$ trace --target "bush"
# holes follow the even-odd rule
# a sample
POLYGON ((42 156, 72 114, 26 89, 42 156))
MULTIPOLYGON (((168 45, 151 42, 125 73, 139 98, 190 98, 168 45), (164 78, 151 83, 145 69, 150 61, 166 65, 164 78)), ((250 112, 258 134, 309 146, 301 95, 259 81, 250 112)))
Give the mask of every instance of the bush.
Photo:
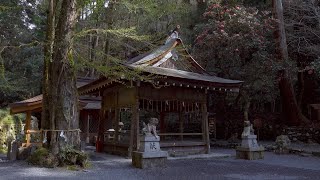
POLYGON ((67 146, 59 153, 59 157, 60 165, 64 166, 65 165, 77 165, 84 168, 88 167, 88 155, 85 153, 81 151, 77 150, 72 147, 68 146, 67 146))
POLYGON ((27 162, 34 165, 38 165, 38 166, 51 168, 59 166, 67 166, 69 170, 69 167, 76 167, 78 166, 82 168, 88 168, 90 165, 88 161, 88 155, 85 153, 75 149, 71 147, 67 147, 63 148, 61 152, 57 155, 59 156, 54 156, 51 152, 46 149, 41 147, 34 151, 31 155, 27 160, 27 162))
POLYGON ((22 138, 20 137, 19 137, 22 126, 21 125, 22 121, 24 118, 24 116, 22 115, 10 115, 9 109, 0 109, 0 153, 6 153, 7 151, 7 142, 12 140, 22 138))
POLYGON ((32 153, 31 156, 28 157, 27 162, 34 165, 39 165, 37 166, 52 168, 57 167, 59 163, 58 159, 45 148, 41 148, 43 147, 39 148, 32 153))

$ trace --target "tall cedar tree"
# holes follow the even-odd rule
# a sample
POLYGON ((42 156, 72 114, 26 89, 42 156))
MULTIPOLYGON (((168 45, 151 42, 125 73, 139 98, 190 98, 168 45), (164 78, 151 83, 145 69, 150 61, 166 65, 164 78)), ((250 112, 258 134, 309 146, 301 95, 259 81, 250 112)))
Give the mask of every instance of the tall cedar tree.
MULTIPOLYGON (((284 116, 286 118, 288 126, 289 125, 298 125, 303 121, 305 121, 297 102, 294 92, 291 79, 288 73, 288 70, 289 69, 285 68, 280 71, 279 72, 279 86, 284 116)), ((284 62, 288 61, 288 52, 287 47, 285 30, 284 26, 283 9, 282 0, 273 0, 274 15, 277 20, 278 24, 277 29, 275 32, 275 34, 278 50, 279 60, 284 62)))
POLYGON ((44 102, 43 107, 42 128, 52 130, 47 134, 51 151, 56 155, 65 145, 70 145, 78 147, 80 143, 79 131, 76 130, 79 128, 78 105, 78 97, 76 85, 76 79, 75 70, 73 66, 73 60, 71 55, 73 30, 77 19, 76 0, 64 0, 60 3, 58 1, 50 0, 49 3, 47 29, 47 39, 45 48, 45 52, 44 85, 44 89, 43 98, 44 102), (58 20, 57 28, 55 28, 55 16, 58 20), (59 14, 56 10, 60 9, 59 14), (60 4, 60 8, 56 7, 60 4))

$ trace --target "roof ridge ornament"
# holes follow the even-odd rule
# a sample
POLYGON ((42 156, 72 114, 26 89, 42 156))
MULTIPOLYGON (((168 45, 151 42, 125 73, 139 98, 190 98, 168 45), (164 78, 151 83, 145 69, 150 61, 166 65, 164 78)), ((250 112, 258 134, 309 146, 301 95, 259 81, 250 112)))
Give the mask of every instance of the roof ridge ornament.
POLYGON ((176 28, 171 31, 168 38, 167 39, 165 43, 166 44, 172 40, 173 39, 181 39, 179 37, 180 25, 177 25, 176 28))

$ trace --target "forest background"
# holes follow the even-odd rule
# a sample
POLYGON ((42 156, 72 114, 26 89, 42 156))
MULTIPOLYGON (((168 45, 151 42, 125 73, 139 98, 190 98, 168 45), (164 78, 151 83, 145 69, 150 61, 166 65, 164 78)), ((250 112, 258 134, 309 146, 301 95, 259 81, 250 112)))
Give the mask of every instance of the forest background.
MULTIPOLYGON (((76 70, 77 76, 96 78, 102 74, 108 76, 117 76, 121 69, 120 63, 163 44, 171 30, 175 28, 178 23, 181 27, 180 36, 188 50, 207 71, 221 77, 245 81, 238 94, 221 92, 210 92, 209 97, 209 110, 222 125, 229 129, 223 135, 226 139, 241 128, 244 119, 261 121, 264 129, 266 138, 279 134, 283 127, 300 125, 316 127, 319 123, 310 119, 309 104, 316 104, 320 102, 319 80, 320 68, 320 3, 316 0, 284 0, 283 4, 285 36, 288 50, 288 58, 284 60, 283 56, 280 52, 279 40, 281 35, 278 30, 280 25, 275 18, 275 7, 271 0, 209 0, 205 1, 193 0, 109 0, 99 0, 93 1, 83 0, 77 5, 81 6, 76 22, 72 43, 72 53, 68 54, 72 60, 72 65, 76 70)), ((0 107, 5 109, 10 103, 32 97, 42 93, 43 87, 43 78, 45 63, 45 47, 47 40, 47 33, 48 1, 42 0, 2 0, 0 6, 0 107)))

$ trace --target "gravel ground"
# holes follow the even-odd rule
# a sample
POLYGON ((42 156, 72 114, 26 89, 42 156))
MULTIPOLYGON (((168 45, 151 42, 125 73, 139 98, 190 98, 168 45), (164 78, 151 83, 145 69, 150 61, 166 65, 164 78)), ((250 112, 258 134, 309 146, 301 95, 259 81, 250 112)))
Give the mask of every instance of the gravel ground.
MULTIPOLYGON (((126 179, 130 180, 141 179, 163 179, 167 180, 194 179, 227 179, 233 180, 237 179, 250 180, 268 179, 273 180, 312 179, 313 180, 320 179, 320 158, 316 157, 303 157, 295 155, 276 155, 267 151, 264 160, 256 160, 252 161, 242 160, 237 160, 233 156, 226 158, 184 159, 186 160, 169 160, 167 166, 162 168, 140 170, 142 169, 136 169, 131 166, 131 160, 124 158, 105 154, 91 153, 92 168, 84 171, 70 171, 62 168, 50 169, 34 167, 29 165, 23 161, 16 161, 12 162, 0 161, 0 179, 80 179, 110 179, 114 180, 119 179, 126 179)), ((213 149, 212 152, 222 153, 235 154, 235 150, 225 149, 213 149)))

